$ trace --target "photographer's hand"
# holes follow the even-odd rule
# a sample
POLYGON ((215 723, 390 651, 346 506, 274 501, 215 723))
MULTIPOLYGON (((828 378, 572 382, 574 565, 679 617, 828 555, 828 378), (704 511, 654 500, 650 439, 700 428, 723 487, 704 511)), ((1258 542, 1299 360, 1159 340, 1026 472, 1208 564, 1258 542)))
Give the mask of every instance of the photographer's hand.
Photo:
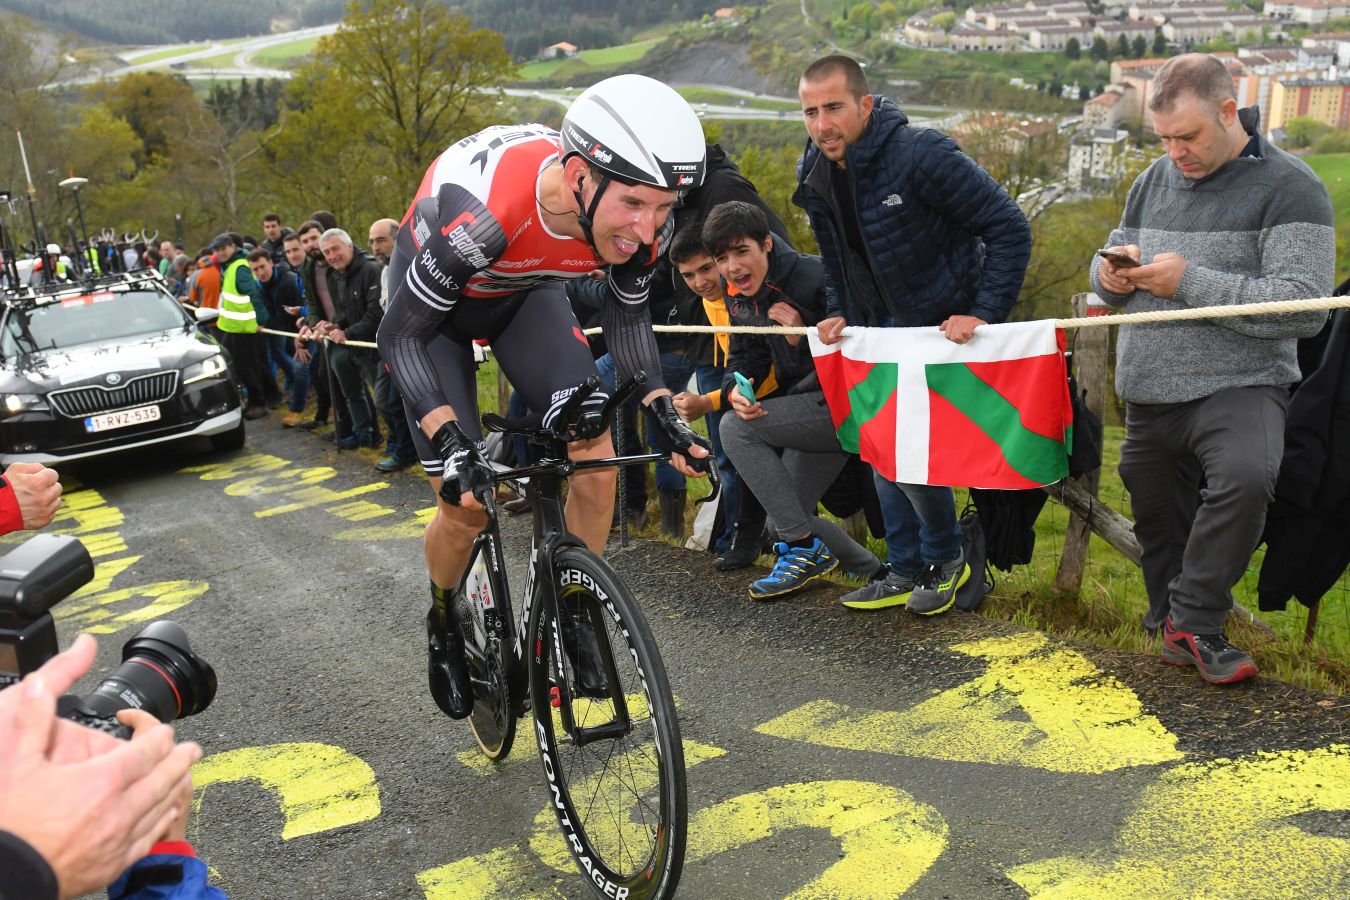
POLYGON ((51 521, 60 505, 61 486, 57 472, 38 463, 17 462, 10 465, 4 472, 4 480, 11 486, 20 509, 24 529, 35 529, 43 527, 51 521))
POLYGON ((45 858, 56 875, 62 896, 73 896, 104 887, 145 854, 182 817, 183 783, 201 751, 194 743, 175 744, 170 726, 141 721, 129 742, 82 735, 88 730, 56 717, 56 695, 65 692, 93 661, 95 642, 84 635, 73 646, 19 684, 0 693, 0 827, 20 837, 45 858))

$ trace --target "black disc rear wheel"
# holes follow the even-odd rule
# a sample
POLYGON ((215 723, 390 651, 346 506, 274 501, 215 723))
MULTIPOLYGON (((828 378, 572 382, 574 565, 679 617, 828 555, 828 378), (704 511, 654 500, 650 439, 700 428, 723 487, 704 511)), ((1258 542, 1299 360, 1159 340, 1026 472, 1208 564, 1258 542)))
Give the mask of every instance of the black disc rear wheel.
POLYGON ((573 620, 557 628, 543 609, 536 613, 528 635, 531 693, 535 724, 553 809, 569 852, 598 896, 614 897, 622 887, 633 900, 671 897, 681 874, 687 830, 687 801, 683 753, 673 701, 664 666, 645 619, 627 587, 605 562, 582 548, 566 548, 556 556, 555 575, 561 615, 573 620), (598 651, 599 667, 586 665, 583 643, 598 651), (603 671, 603 688, 594 681, 596 671, 603 671), (564 716, 569 711, 573 721, 569 732, 564 716))
POLYGON ((516 718, 510 696, 511 672, 514 662, 503 619, 494 605, 485 609, 482 604, 482 598, 460 591, 455 614, 464 638, 466 659, 471 678, 474 706, 468 722, 482 754, 493 760, 504 758, 510 751, 516 731, 516 718))

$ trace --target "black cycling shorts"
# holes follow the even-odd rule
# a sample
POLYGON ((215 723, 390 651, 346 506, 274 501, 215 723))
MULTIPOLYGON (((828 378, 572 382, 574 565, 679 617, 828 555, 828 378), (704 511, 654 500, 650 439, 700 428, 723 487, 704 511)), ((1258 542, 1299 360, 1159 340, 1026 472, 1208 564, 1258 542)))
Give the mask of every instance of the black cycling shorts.
MULTIPOLYGON (((443 391, 465 434, 477 441, 482 441, 472 340, 486 338, 498 365, 532 412, 541 413, 547 423, 577 385, 597 372, 589 345, 568 302, 562 282, 550 282, 504 299, 461 298, 448 315, 447 322, 426 348, 443 391)), ((444 464, 405 406, 418 456, 428 476, 441 477, 444 464)))

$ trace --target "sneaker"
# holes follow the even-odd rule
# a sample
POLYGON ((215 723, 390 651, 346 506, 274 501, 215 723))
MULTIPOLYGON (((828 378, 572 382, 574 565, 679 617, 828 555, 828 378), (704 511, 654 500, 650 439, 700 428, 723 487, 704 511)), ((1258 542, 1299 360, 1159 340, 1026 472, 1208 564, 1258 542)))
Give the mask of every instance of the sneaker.
POLYGON ((915 585, 906 605, 908 611, 921 615, 938 615, 950 609, 955 601, 956 592, 971 576, 962 551, 956 559, 941 565, 928 563, 915 579, 915 585))
POLYGON ((1257 675, 1259 670, 1249 655, 1229 643, 1222 634, 1195 634, 1175 630, 1169 618, 1164 625, 1160 656, 1167 662, 1180 666, 1193 666, 1197 668, 1202 678, 1211 684, 1226 684, 1238 682, 1257 675))
POLYGON ((313 431, 327 426, 327 419, 321 419, 317 418, 299 423, 296 427, 302 430, 313 431))
POLYGON ((373 437, 367 433, 354 433, 343 438, 338 439, 336 442, 338 450, 348 450, 360 448, 370 448, 375 445, 373 437))
POLYGON ((837 567, 838 561, 818 537, 814 536, 809 546, 791 546, 783 542, 776 542, 773 549, 778 558, 770 574, 752 583, 749 589, 749 597, 758 600, 780 596, 797 591, 813 579, 822 576, 837 567))
POLYGON ((281 421, 284 428, 293 428, 299 426, 303 427, 301 424, 303 417, 302 412, 287 412, 281 421))
POLYGON ((892 570, 889 565, 883 565, 873 576, 868 584, 840 598, 841 604, 849 608, 873 610, 906 605, 915 587, 914 577, 902 575, 892 570))
POLYGON ((374 464, 375 468, 382 473, 389 474, 400 471, 411 465, 411 462, 402 462, 391 456, 383 459, 374 464))
POLYGON ((762 529, 748 529, 736 524, 733 533, 730 548, 713 562, 717 571, 730 571, 750 567, 761 554, 764 544, 764 535, 762 529))

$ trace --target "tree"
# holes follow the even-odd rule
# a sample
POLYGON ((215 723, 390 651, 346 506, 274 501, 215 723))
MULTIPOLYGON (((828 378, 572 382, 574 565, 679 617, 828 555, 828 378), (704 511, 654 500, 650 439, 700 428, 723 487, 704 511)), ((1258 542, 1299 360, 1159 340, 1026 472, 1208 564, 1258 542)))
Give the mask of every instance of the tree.
POLYGON ((1131 51, 1131 57, 1137 59, 1143 58, 1148 49, 1148 43, 1143 35, 1137 35, 1132 42, 1131 51))
POLYGON ((767 204, 777 212, 789 229, 788 238, 799 252, 818 253, 818 248, 804 210, 794 205, 791 198, 796 189, 796 161, 800 153, 796 147, 785 147, 772 150, 750 145, 735 160, 744 176, 752 182, 767 204))
POLYGON ((1078 60, 1082 52, 1079 39, 1070 37, 1066 43, 1064 52, 1066 57, 1070 60, 1078 60))
POLYGON ((1310 146, 1321 137, 1332 130, 1330 126, 1313 117, 1307 116, 1289 118, 1284 127, 1287 145, 1293 147, 1306 147, 1310 146))
POLYGON ((1119 58, 1128 58, 1130 51, 1130 46, 1126 37, 1123 33, 1118 36, 1115 51, 1115 56, 1119 58))
POLYGON ((450 12, 439 0, 371 0, 364 4, 352 2, 338 30, 319 44, 314 60, 307 68, 336 83, 336 93, 322 95, 342 104, 351 119, 363 119, 376 139, 390 151, 392 168, 388 173, 406 196, 410 196, 427 165, 454 139, 481 129, 492 121, 491 114, 501 97, 500 84, 515 77, 516 70, 499 33, 485 28, 474 29, 466 16, 450 12))
POLYGON ((1091 46, 1090 53, 1091 57, 1095 60, 1103 61, 1109 58, 1109 49, 1105 39, 1098 35, 1094 40, 1091 46))
POLYGON ((1152 42, 1151 51, 1154 57, 1161 57, 1166 54, 1167 46, 1166 40, 1161 28, 1157 28, 1152 42))
POLYGON ((175 134, 179 131, 184 120, 200 103, 187 81, 180 76, 153 71, 131 73, 113 82, 102 83, 91 89, 91 97, 103 103, 115 117, 124 119, 140 138, 144 149, 136 161, 142 167, 166 155, 175 134))

